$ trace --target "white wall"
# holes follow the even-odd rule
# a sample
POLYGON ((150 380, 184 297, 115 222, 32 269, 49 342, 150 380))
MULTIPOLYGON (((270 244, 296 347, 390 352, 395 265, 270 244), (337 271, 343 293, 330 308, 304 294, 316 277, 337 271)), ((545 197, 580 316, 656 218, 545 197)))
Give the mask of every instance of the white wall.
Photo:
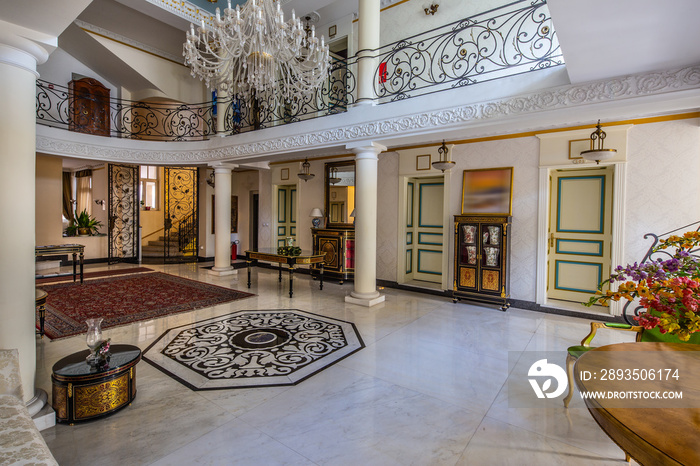
POLYGON ((652 243, 650 239, 645 240, 643 236, 647 233, 661 234, 700 220, 700 119, 681 120, 636 125, 630 129, 629 136, 625 227, 625 262, 629 263, 641 260, 652 243))
POLYGON ((36 66, 40 75, 40 79, 62 86, 68 87, 68 83, 72 80, 73 73, 98 80, 101 84, 110 89, 110 96, 113 98, 122 98, 120 87, 116 86, 81 62, 59 47, 52 53, 44 64, 36 66))

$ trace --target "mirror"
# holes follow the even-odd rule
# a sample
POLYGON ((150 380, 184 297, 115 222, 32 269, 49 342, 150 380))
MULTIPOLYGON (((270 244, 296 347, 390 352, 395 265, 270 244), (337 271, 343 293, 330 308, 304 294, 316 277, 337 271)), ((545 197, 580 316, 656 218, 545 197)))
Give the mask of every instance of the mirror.
POLYGON ((325 164, 325 211, 327 222, 326 224, 328 228, 353 228, 354 219, 351 215, 355 207, 355 164, 354 160, 347 160, 338 162, 330 162, 325 164))

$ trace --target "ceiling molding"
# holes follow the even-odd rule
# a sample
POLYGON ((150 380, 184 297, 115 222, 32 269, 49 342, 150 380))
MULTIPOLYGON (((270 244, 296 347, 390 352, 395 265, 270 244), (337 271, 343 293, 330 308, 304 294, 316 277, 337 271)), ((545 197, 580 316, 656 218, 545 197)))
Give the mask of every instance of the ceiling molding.
POLYGON ((115 137, 105 144, 92 144, 91 140, 105 140, 96 136, 76 135, 67 131, 37 126, 37 151, 61 155, 112 161, 164 164, 187 163, 191 164, 266 158, 270 160, 282 155, 289 156, 296 152, 321 150, 327 154, 343 152, 345 144, 358 141, 384 141, 428 133, 435 135, 441 131, 474 129, 472 137, 493 135, 494 129, 488 123, 499 124, 510 119, 516 124, 531 120, 532 116, 546 112, 551 121, 559 121, 562 125, 568 123, 556 117, 560 112, 598 104, 617 104, 634 99, 700 89, 700 65, 691 67, 636 75, 578 85, 567 85, 514 97, 438 110, 410 114, 382 120, 343 125, 360 108, 351 108, 349 112, 333 116, 334 127, 315 131, 304 131, 303 123, 319 127, 323 118, 295 124, 296 134, 270 137, 271 131, 281 131, 285 126, 263 130, 264 134, 246 133, 235 137, 217 138, 190 145, 193 150, 186 150, 176 142, 161 143, 158 150, 144 149, 149 143, 140 142, 137 150, 127 148, 125 142, 115 137), (88 143, 66 141, 64 137, 90 139, 88 143), (249 139, 259 137, 259 141, 236 143, 242 135, 249 139), (61 139, 49 137, 50 130, 61 135, 61 139), (164 143, 171 150, 160 150, 164 143), (212 148, 215 144, 224 146, 212 148))

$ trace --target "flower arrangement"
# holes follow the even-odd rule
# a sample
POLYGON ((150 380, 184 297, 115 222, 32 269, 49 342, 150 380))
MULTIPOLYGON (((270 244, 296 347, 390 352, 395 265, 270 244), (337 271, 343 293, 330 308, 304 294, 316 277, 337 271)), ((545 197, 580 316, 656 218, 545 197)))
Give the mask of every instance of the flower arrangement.
POLYGON ((639 298, 641 306, 647 309, 634 318, 640 325, 647 329, 657 328, 663 334, 667 333, 675 335, 682 341, 688 341, 691 334, 700 331, 700 261, 690 253, 700 245, 700 231, 689 231, 680 236, 673 236, 661 241, 653 250, 655 252, 675 247, 675 252, 666 260, 659 260, 617 267, 609 279, 600 284, 598 293, 583 304, 590 306, 597 303, 606 304, 611 300, 618 301, 623 298, 629 301, 639 298), (619 282, 618 291, 601 291, 605 284, 619 282))
POLYGON ((277 248, 277 254, 285 256, 296 256, 300 255, 302 251, 300 247, 294 246, 281 246, 277 248))

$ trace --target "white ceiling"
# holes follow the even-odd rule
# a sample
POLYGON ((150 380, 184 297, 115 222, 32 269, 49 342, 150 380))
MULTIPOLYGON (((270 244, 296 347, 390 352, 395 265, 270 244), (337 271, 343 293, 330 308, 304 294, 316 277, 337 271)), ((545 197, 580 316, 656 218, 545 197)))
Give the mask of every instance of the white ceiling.
POLYGON ((700 0, 548 0, 554 27, 557 32, 571 82, 575 84, 619 76, 679 67, 700 63, 700 0))

